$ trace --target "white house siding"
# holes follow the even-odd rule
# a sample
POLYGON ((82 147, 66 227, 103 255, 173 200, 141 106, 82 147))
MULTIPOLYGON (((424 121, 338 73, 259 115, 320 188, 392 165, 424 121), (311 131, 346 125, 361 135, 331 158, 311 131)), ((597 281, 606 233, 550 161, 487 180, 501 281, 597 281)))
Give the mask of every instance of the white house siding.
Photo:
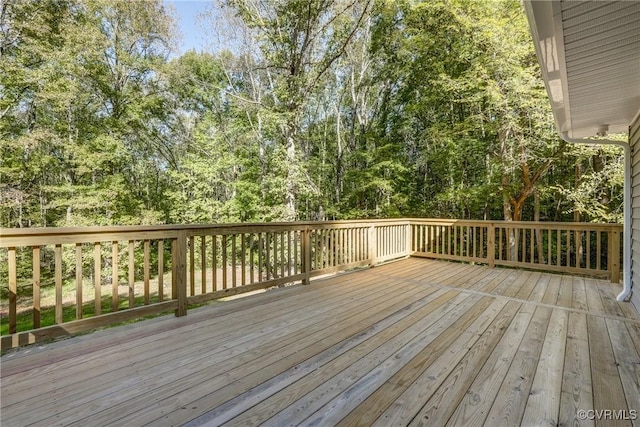
POLYGON ((631 144, 632 160, 632 226, 631 253, 632 263, 631 268, 632 294, 631 301, 639 312, 640 310, 640 113, 635 119, 634 123, 631 124, 629 134, 629 143, 631 144))

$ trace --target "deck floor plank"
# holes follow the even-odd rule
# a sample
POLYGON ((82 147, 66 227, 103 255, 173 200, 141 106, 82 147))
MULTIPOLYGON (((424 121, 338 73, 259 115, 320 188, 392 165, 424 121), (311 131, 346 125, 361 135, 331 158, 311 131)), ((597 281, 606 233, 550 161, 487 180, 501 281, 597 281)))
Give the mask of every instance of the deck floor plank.
POLYGON ((589 311, 599 313, 604 313, 604 307, 602 299, 599 291, 597 287, 597 281, 594 279, 585 279, 585 285, 587 300, 587 306, 589 311))
POLYGON ((577 277, 573 277, 573 285, 572 308, 580 310, 588 310, 587 298, 586 293, 586 287, 584 279, 577 277))
MULTIPOLYGON (((494 303, 475 319, 470 318, 466 325, 461 324, 460 333, 449 333, 454 331, 449 329, 446 334, 441 334, 436 340, 426 347, 413 359, 372 393, 337 424, 341 426, 354 425, 372 425, 385 409, 399 400, 403 393, 414 393, 406 390, 417 385, 419 392, 423 393, 427 390, 420 386, 424 373, 428 370, 433 373, 437 370, 441 360, 446 359, 452 362, 451 356, 456 357, 465 353, 468 347, 472 346, 495 322, 495 317, 499 316, 507 302, 503 301, 494 301, 494 303)), ((431 385, 438 381, 438 376, 445 377, 445 373, 436 374, 427 374, 432 380, 431 385)), ((517 308, 513 303, 510 309, 514 313, 517 308)), ((413 400, 417 402, 422 398, 413 400)))
MULTIPOLYGON (((243 342, 248 342, 254 345, 258 343, 254 341, 262 336, 272 339, 278 337, 277 331, 294 322, 300 326, 304 326, 304 317, 288 318, 267 327, 257 324, 250 318, 241 315, 241 311, 218 317, 215 322, 206 321, 194 324, 190 330, 174 334, 161 340, 162 335, 154 336, 154 340, 148 343, 143 340, 120 345, 113 348, 110 353, 100 352, 90 357, 84 356, 82 369, 74 369, 76 357, 59 363, 53 363, 42 372, 51 373, 51 382, 40 386, 39 394, 48 393, 52 387, 64 392, 64 387, 72 386, 77 382, 115 372, 115 378, 110 374, 110 383, 128 375, 127 368, 140 369, 138 364, 153 359, 157 364, 178 357, 186 357, 190 354, 196 354, 210 348, 213 341, 221 347, 226 344, 229 349, 240 350, 237 346, 243 342), (227 322, 245 330, 246 334, 239 336, 234 331, 216 327, 217 322, 227 322), (179 341, 193 339, 194 345, 186 349, 178 345, 179 341), (166 353, 165 346, 177 346, 174 352, 166 353), (66 367, 73 369, 78 374, 71 376, 67 375, 66 367), (110 357, 111 364, 100 363, 104 357, 110 357), (248 330, 249 325, 254 327, 248 330), (159 353, 163 357, 157 357, 159 353)), ((318 305, 305 312, 304 316, 312 323, 318 322, 315 317, 330 312, 333 316, 343 305, 345 310, 349 310, 345 303, 337 303, 342 298, 334 288, 333 300, 327 292, 315 296, 321 298, 318 305)), ((291 312, 284 304, 262 306, 256 313, 265 322, 291 312)), ((386 282, 380 282, 379 286, 371 286, 371 290, 365 298, 376 296, 381 299, 386 298, 386 282)), ((37 375, 33 381, 28 378, 20 378, 20 386, 15 389, 16 394, 23 390, 29 390, 37 379, 37 375)), ((10 407, 13 401, 20 396, 9 396, 6 405, 10 407)), ((349 298, 350 292, 346 291, 346 297, 349 298)), ((296 299, 292 298, 291 303, 295 304, 296 299)), ((207 357, 213 356, 209 351, 207 357)), ((73 394, 68 397, 74 398, 73 394)))
MULTIPOLYGON (((302 357, 302 353, 299 349, 326 339, 339 341, 344 335, 357 330, 359 322, 370 316, 385 316, 398 305, 407 305, 417 292, 429 292, 433 290, 415 288, 413 291, 391 297, 376 294, 375 298, 369 300, 365 294, 357 310, 346 306, 343 311, 318 318, 311 326, 297 325, 285 328, 286 334, 275 339, 269 335, 265 336, 264 341, 252 343, 251 347, 243 352, 233 347, 221 358, 209 358, 206 352, 182 361, 179 371, 173 371, 164 367, 160 370, 154 369, 156 375, 146 381, 143 388, 123 390, 116 395, 109 389, 106 396, 100 396, 85 407, 88 414, 82 417, 79 423, 100 424, 116 416, 122 416, 134 413, 137 417, 146 414, 152 409, 145 402, 151 392, 156 400, 163 401, 184 393, 190 393, 194 387, 203 386, 209 389, 219 388, 248 374, 250 369, 258 369, 284 357, 290 353, 302 357), (114 406, 107 397, 113 397, 124 404, 114 406), (385 301, 392 308, 375 311, 385 301), (346 321, 348 328, 342 326, 346 321), (140 410, 140 405, 146 408, 140 410)), ((174 407, 166 406, 159 409, 163 412, 184 407, 181 399, 173 398, 174 407)), ((314 348, 304 348, 308 352, 313 352, 314 348)), ((69 407, 74 403, 70 399, 69 407)), ((69 412, 76 412, 72 408, 69 412)))
POLYGON ((515 297, 515 296, 525 284, 531 276, 533 272, 525 271, 518 271, 518 275, 516 280, 511 283, 503 283, 500 287, 496 289, 495 293, 499 295, 503 295, 509 297, 515 297))
MULTIPOLYGON (((174 357, 181 361, 182 376, 197 370, 204 366, 232 366, 236 363, 233 358, 238 357, 242 359, 247 358, 254 354, 261 354, 264 348, 275 343, 276 348, 284 345, 288 342, 295 342, 296 337, 307 334, 306 326, 311 325, 313 330, 322 329, 321 321, 328 317, 348 318, 354 313, 346 301, 339 304, 335 303, 334 310, 315 312, 310 308, 311 316, 300 322, 292 323, 288 317, 273 325, 280 326, 276 331, 270 329, 270 333, 257 335, 233 333, 231 341, 223 341, 211 340, 207 335, 207 328, 200 328, 200 335, 194 338, 194 347, 178 347, 172 352, 165 352, 166 357, 174 357), (215 347, 213 352, 203 351, 215 347)), ((101 381, 99 385, 95 386, 92 395, 86 396, 64 393, 64 388, 58 390, 65 396, 55 402, 55 410, 61 410, 66 401, 72 409, 74 404, 83 403, 88 403, 92 397, 97 400, 110 395, 113 387, 118 388, 118 381, 101 381)), ((151 387, 156 382, 167 381, 171 376, 164 371, 165 365, 158 367, 136 364, 118 368, 117 375, 123 375, 124 370, 128 369, 138 374, 155 369, 159 376, 146 382, 144 386, 151 387)), ((383 287, 376 292, 368 293, 362 296, 362 301, 367 303, 365 307, 375 307, 379 302, 389 299, 383 287)), ((134 357, 135 347, 129 349, 130 355, 125 349, 121 348, 119 358, 126 361, 134 357)), ((133 389, 119 394, 119 398, 143 391, 133 389)), ((386 280, 379 282, 386 286, 386 280)), ((162 340, 157 343, 162 347, 162 340)), ((306 311, 302 316, 308 316, 306 311)), ((340 293, 336 288, 335 293, 340 293)), ((45 410, 50 408, 40 407, 45 410)))
MULTIPOLYGON (((235 315, 240 319, 242 315, 237 313, 251 308, 257 315, 261 315, 260 311, 269 310, 275 313, 285 313, 298 299, 315 298, 321 302, 326 301, 328 306, 332 306, 328 295, 335 292, 329 287, 316 287, 304 288, 299 286, 278 290, 287 296, 270 292, 263 293, 251 299, 239 299, 228 303, 223 306, 219 305, 213 307, 216 316, 235 315)), ((125 329, 114 330, 103 340, 94 340, 91 346, 83 346, 84 356, 90 351, 105 356, 105 341, 121 344, 134 342, 138 347, 146 337, 150 340, 158 340, 162 332, 181 328, 189 330, 194 330, 201 326, 200 322, 207 322, 212 312, 197 310, 190 314, 190 318, 177 319, 173 322, 162 322, 156 326, 152 320, 145 329, 150 333, 136 335, 125 329), (163 329, 164 323, 170 323, 163 329)), ((59 369, 60 365, 50 366, 55 360, 66 361, 71 357, 79 355, 75 347, 59 347, 51 351, 30 356, 31 360, 31 366, 35 367, 40 359, 41 366, 53 370, 59 369)), ((349 287, 345 292, 356 291, 358 288, 376 286, 377 282, 371 283, 369 270, 361 273, 369 273, 355 276, 349 280, 349 287)), ((22 366, 18 357, 12 359, 10 354, 7 360, 3 360, 3 377, 7 374, 6 381, 10 382, 12 373, 18 373, 13 365, 22 366)), ((346 276, 337 276, 326 283, 332 285, 343 279, 346 276)), ((131 326, 132 330, 143 328, 139 323, 131 326)), ((18 378, 15 382, 22 382, 23 378, 18 378)), ((163 320, 170 319, 164 316, 163 320)))
POLYGON ((560 285, 558 293, 558 297, 556 305, 560 307, 571 308, 572 306, 573 292, 573 277, 569 276, 562 276, 560 285))
MULTIPOLYGON (((156 357, 158 352, 162 353, 165 346, 177 344, 181 341, 193 338, 200 338, 194 341, 196 347, 191 347, 189 351, 196 351, 200 347, 210 346, 209 339, 215 340, 220 343, 235 336, 234 332, 226 329, 216 327, 217 321, 225 321, 246 329, 247 334, 252 333, 248 329, 254 322, 239 312, 226 314, 220 312, 216 322, 211 322, 207 319, 184 325, 180 328, 176 328, 175 333, 167 336, 159 333, 136 340, 125 342, 105 351, 94 352, 90 354, 78 354, 58 362, 52 362, 36 372, 32 371, 25 374, 19 373, 7 378, 7 384, 19 383, 14 391, 27 390, 33 387, 28 375, 39 374, 50 372, 58 376, 56 380, 61 381, 66 378, 71 381, 79 378, 65 377, 65 368, 74 366, 76 358, 82 358, 83 362, 82 368, 73 370, 83 379, 93 376, 99 376, 106 372, 119 369, 124 366, 152 357, 156 357), (122 355, 122 351, 134 347, 137 353, 130 358, 117 357, 122 355), (108 356, 112 362, 108 365, 101 364, 100 360, 108 356), (201 337, 204 328, 208 337, 201 337)), ((292 308, 284 303, 280 304, 266 304, 256 310, 256 315, 267 322, 271 319, 291 312, 292 308)), ((319 313, 323 310, 334 310, 336 301, 341 298, 335 295, 333 300, 328 292, 313 295, 319 299, 320 304, 309 311, 319 313)), ((44 394, 49 391, 46 387, 39 391, 44 394)), ((260 329, 261 325, 254 325, 253 330, 260 329)), ((377 290, 382 295, 384 287, 377 290)), ((63 384, 58 382, 55 386, 59 387, 63 384)), ((351 291, 344 291, 348 296, 351 291)), ((263 329, 267 334, 270 329, 263 329)))
POLYGON ((561 280, 561 276, 557 275, 550 275, 551 277, 546 291, 542 300, 542 303, 548 304, 555 305, 557 304, 559 289, 560 291, 561 280))
MULTIPOLYGON (((229 425, 286 424, 397 425, 472 424, 505 425, 578 422, 577 409, 640 410, 640 316, 628 303, 615 301, 621 286, 600 280, 415 258, 410 258, 376 267, 314 280, 310 285, 287 287, 190 310, 186 317, 166 316, 7 353, 0 360, 2 426, 44 425, 229 425)), ((617 425, 631 425, 629 420, 621 420, 617 425)))
MULTIPOLYGON (((267 390, 262 390, 262 397, 264 401, 259 400, 260 406, 269 408, 267 412, 275 412, 276 408, 281 409, 289 405, 292 401, 305 395, 330 378, 325 375, 349 368, 356 362, 374 352, 379 351, 386 346, 394 347, 404 339, 409 339, 420 330, 421 325, 429 325, 466 300, 465 296, 457 295, 453 292, 445 292, 439 291, 436 298, 428 301, 425 299, 418 311, 386 328, 385 333, 377 334, 360 344, 350 349, 344 357, 329 348, 320 354, 327 352, 325 359, 319 359, 315 356, 292 368, 283 370, 275 364, 265 368, 264 372, 257 372, 257 375, 271 376, 267 383, 274 382, 274 386, 267 390), (306 373, 310 376, 303 381, 299 380, 306 373), (322 360, 329 359, 326 364, 321 364, 322 360), (269 392, 273 393, 269 398, 265 399, 269 392), (388 343, 394 339, 396 343, 388 343), (304 367, 309 365, 310 371, 304 367), (314 386, 310 387, 311 382, 314 386)), ((249 387, 256 379, 247 377, 246 380, 227 385, 228 389, 224 394, 235 395, 238 401, 244 404, 253 395, 253 390, 249 387)), ((391 317, 370 325, 366 330, 373 331, 381 330, 389 319, 394 319, 403 313, 396 312, 391 317)), ((216 423, 224 417, 215 411, 202 419, 216 419, 216 423)), ((255 410, 243 413, 241 421, 233 420, 242 424, 247 424, 246 417, 251 417, 255 410)), ((368 335, 362 333, 354 336, 358 342, 368 335)), ((285 367, 290 366, 285 359, 280 364, 285 367)), ((216 398, 213 396, 205 396, 201 401, 216 398)), ((344 347, 344 343, 338 343, 337 348, 344 347)), ((204 408, 208 406, 207 402, 202 402, 204 408)), ((251 424, 258 421, 254 419, 251 424)))
POLYGON ((361 358, 413 325, 420 319, 430 315, 437 315, 441 313, 443 304, 455 297, 462 299, 455 291, 440 290, 417 302, 415 311, 403 310, 369 327, 366 333, 359 334, 299 364, 292 367, 262 384, 236 396, 224 404, 201 416, 201 420, 217 424, 230 421, 229 425, 255 425, 263 421, 328 380, 336 372, 340 372, 361 358))
MULTIPOLYGON (((628 407, 640 410, 640 357, 639 353, 633 351, 634 346, 630 336, 623 322, 609 319, 606 320, 607 327, 611 341, 613 353, 615 358, 627 403, 628 407)), ((640 425, 640 420, 633 420, 635 426, 640 425)))
MULTIPOLYGON (((594 404, 594 410, 623 410, 628 409, 627 403, 608 332, 605 319, 600 317, 592 316, 588 316, 587 320, 593 388, 594 404)), ((631 426, 630 421, 620 420, 596 420, 596 426, 631 426)))
MULTIPOLYGON (((377 366, 370 372, 363 377, 348 390, 333 399, 304 422, 315 424, 322 423, 326 419, 329 424, 335 425, 364 401, 383 384, 393 379, 404 366, 415 364, 419 369, 423 366, 427 365, 433 360, 431 356, 434 352, 439 353, 439 349, 437 345, 427 348, 436 341, 432 340, 425 347, 426 341, 416 342, 417 355, 414 351, 402 351, 387 359, 384 364, 377 366)), ((495 311, 501 307, 501 302, 496 304, 494 299, 484 298, 467 311, 435 338, 451 335, 460 337, 471 323, 481 329, 493 318, 495 311), (493 306, 488 316, 481 316, 493 302, 493 306), (479 318, 485 320, 480 322, 473 322, 479 318)), ((365 406, 371 407, 367 402, 365 406)))
POLYGON ((545 294, 550 283, 551 277, 549 274, 541 274, 527 298, 528 301, 537 302, 542 302, 545 294))
POLYGON ((336 411, 329 411, 331 402, 335 399, 341 399, 335 405, 347 403, 347 397, 352 395, 357 396, 360 391, 360 387, 375 387, 377 381, 385 381, 384 375, 394 374, 400 368, 403 359, 409 360, 417 354, 422 346, 430 343, 450 327, 470 309, 480 310, 485 308, 491 302, 486 299, 473 296, 456 305, 430 324, 430 328, 421 330, 408 341, 394 339, 387 345, 376 350, 333 377, 265 422, 264 426, 278 426, 301 422, 307 418, 320 415, 324 412, 328 415, 333 415, 336 411))
POLYGON ((521 305, 510 300, 503 310, 495 318, 486 330, 474 340, 464 344, 469 351, 454 349, 443 357, 414 383, 407 390, 404 394, 404 400, 400 400, 391 407, 396 414, 389 410, 378 422, 383 423, 388 419, 394 419, 396 424, 409 423, 413 425, 443 425, 449 418, 462 398, 466 393, 469 386, 507 329, 508 325, 512 322, 521 305), (411 398, 412 393, 425 396, 412 403, 411 398), (420 408, 421 402, 430 399, 420 408))
POLYGON ((625 322, 627 328, 630 335, 631 340, 635 346, 637 352, 640 354, 640 323, 629 322, 625 322))
POLYGON ((525 333, 527 329, 535 311, 535 305, 525 305, 516 315, 504 335, 494 348, 491 354, 484 364, 446 424, 450 426, 475 425, 483 424, 504 380, 505 376, 522 341, 525 337, 525 333))
POLYGON ((604 281, 598 281, 596 286, 600 292, 601 297, 603 302, 604 310, 606 314, 624 317, 625 315, 619 304, 616 300, 616 296, 611 287, 609 283, 605 283, 604 281))
POLYGON ((576 313, 570 313, 568 326, 560 408, 559 417, 560 425, 583 425, 592 426, 596 423, 592 420, 578 418, 578 410, 593 410, 593 399, 589 352, 589 345, 587 331, 587 315, 576 313))
POLYGON ((558 425, 558 418, 563 376, 567 329, 569 315, 568 311, 555 309, 552 313, 540 356, 536 372, 527 403, 522 422, 523 425, 545 425, 554 426, 558 425))
POLYGON ((514 296, 516 298, 526 300, 530 300, 530 297, 534 289, 537 285, 539 281, 543 274, 539 272, 533 272, 527 279, 523 285, 514 296))
POLYGON ((487 423, 497 426, 508 426, 519 425, 526 408, 527 401, 531 387, 533 383, 537 366, 551 315, 552 309, 545 307, 537 307, 525 334, 526 338, 522 342, 513 360, 487 417, 487 423))

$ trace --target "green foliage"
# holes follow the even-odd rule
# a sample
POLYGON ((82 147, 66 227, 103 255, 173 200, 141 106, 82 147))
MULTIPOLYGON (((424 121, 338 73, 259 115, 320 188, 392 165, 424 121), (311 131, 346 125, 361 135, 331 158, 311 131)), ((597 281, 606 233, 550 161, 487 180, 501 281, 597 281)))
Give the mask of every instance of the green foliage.
POLYGON ((398 1, 222 1, 215 18, 238 36, 224 50, 169 56, 174 40, 173 19, 160 0, 143 2, 95 0, 27 1, 10 0, 2 4, 0 52, 0 220, 3 227, 259 221, 409 216, 506 219, 621 221, 622 206, 622 160, 615 149, 567 147, 557 137, 522 7, 517 0, 482 2, 468 0, 398 1))

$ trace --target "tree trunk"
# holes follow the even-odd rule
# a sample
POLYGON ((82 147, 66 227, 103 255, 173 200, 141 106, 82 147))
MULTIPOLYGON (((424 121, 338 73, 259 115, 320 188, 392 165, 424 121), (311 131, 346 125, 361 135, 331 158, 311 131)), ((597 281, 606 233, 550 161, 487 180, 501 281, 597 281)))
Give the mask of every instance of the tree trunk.
POLYGON ((286 142, 286 163, 287 171, 285 185, 285 208, 283 220, 288 222, 295 221, 297 217, 296 204, 296 172, 297 168, 296 149, 295 142, 293 134, 288 134, 286 142))
MULTIPOLYGON (((507 233, 508 245, 506 255, 508 261, 517 260, 517 243, 515 230, 512 228, 508 228, 507 233)), ((505 221, 513 221, 513 214, 511 200, 509 195, 506 189, 503 189, 503 213, 505 221)), ((502 177, 502 183, 505 188, 508 183, 508 178, 505 176, 502 177)))

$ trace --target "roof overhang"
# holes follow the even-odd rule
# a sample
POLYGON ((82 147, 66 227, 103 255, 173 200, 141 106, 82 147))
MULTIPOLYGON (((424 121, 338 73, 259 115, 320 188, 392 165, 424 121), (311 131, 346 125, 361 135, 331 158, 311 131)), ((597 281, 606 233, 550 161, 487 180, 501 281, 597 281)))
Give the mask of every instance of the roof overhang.
POLYGON ((622 133, 628 131, 629 126, 640 111, 640 1, 633 1, 523 0, 542 73, 553 110, 557 129, 560 134, 566 133, 570 138, 581 138, 609 133, 622 133))

